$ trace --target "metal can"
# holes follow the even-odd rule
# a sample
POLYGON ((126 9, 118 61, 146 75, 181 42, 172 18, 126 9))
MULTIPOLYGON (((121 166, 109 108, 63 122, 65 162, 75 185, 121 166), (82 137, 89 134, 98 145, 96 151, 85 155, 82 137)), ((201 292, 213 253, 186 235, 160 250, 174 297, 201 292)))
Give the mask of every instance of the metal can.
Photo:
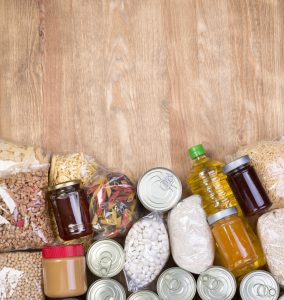
POLYGON ((86 299, 89 300, 109 299, 116 300, 126 300, 126 293, 122 285, 118 282, 112 279, 102 279, 95 281, 90 287, 87 293, 87 295, 86 299))
POLYGON ((111 277, 115 276, 123 269, 125 262, 125 254, 123 249, 121 245, 117 242, 113 240, 102 240, 92 244, 88 250, 86 257, 88 267, 92 273, 99 277, 111 277))
POLYGON ((166 270, 159 276, 157 283, 157 290, 159 297, 165 300, 189 300, 193 299, 196 293, 196 282, 192 274, 183 269, 177 267, 173 267, 166 270))
POLYGON ((248 273, 242 280, 240 286, 240 295, 243 300, 274 300, 278 299, 280 291, 279 285, 273 276, 268 272, 259 270, 248 273))
POLYGON ((197 281, 197 289, 198 293, 202 300, 231 300, 235 294, 237 289, 237 285, 236 280, 234 276, 231 272, 226 269, 222 267, 215 266, 209 268, 205 271, 200 274, 197 281))
POLYGON ((159 300, 159 299, 158 295, 151 291, 146 290, 142 290, 144 291, 141 291, 134 293, 129 296, 127 300, 159 300))
POLYGON ((137 186, 137 193, 141 203, 142 203, 145 208, 151 211, 155 211, 164 212, 169 210, 175 206, 180 200, 182 195, 182 185, 180 180, 171 170, 164 168, 160 167, 149 170, 145 173, 140 179, 137 186))

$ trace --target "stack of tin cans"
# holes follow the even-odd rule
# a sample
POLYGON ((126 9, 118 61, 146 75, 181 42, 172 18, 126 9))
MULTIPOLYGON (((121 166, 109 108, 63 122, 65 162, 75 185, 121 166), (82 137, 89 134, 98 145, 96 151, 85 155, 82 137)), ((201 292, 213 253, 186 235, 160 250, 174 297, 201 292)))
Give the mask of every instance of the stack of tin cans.
MULTIPOLYGON (((127 293, 122 284, 111 278, 117 275, 124 269, 125 261, 125 253, 123 247, 117 241, 106 239, 94 243, 89 249, 86 257, 89 270, 96 276, 102 278, 93 283, 90 287, 87 294, 87 300, 159 300, 190 300, 194 299, 211 300, 224 300, 239 299, 237 295, 237 287, 238 283, 232 273, 223 267, 215 266, 209 268, 197 277, 182 268, 174 267, 164 270, 157 279, 156 288, 157 294, 149 290, 141 290, 131 294, 127 299, 127 293)), ((182 194, 182 186, 178 177, 170 170, 163 168, 155 168, 145 173, 138 182, 137 192, 140 200, 144 207, 151 211, 164 213, 171 209, 180 201, 182 194)), ((270 273, 261 270, 257 270, 246 275, 239 283, 239 296, 243 300, 277 300, 279 296, 280 290, 278 283, 270 273)))

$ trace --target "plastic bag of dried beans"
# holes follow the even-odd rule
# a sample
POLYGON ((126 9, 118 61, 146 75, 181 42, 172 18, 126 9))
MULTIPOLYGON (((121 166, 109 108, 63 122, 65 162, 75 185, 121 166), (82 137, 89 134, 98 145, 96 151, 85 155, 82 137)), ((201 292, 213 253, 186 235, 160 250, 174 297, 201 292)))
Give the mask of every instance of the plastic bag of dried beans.
POLYGON ((1 170, 0 175, 0 252, 16 250, 33 249, 40 249, 43 245, 53 243, 54 237, 51 228, 50 218, 48 208, 48 204, 45 195, 45 190, 48 185, 48 175, 49 165, 45 164, 34 167, 29 167, 29 169, 23 169, 15 171, 5 171, 1 170))
POLYGON ((93 228, 96 234, 95 239, 120 237, 125 236, 136 218, 136 210, 137 204, 135 187, 131 180, 123 173, 110 171, 105 169, 102 169, 94 175, 91 181, 87 184, 85 189, 90 207, 89 207, 93 228))
POLYGON ((251 162, 255 169, 262 182, 265 189, 270 199, 273 204, 270 209, 279 208, 284 208, 284 141, 283 137, 278 138, 278 139, 270 141, 261 141, 254 144, 241 147, 236 153, 226 159, 228 162, 241 156, 245 155, 249 155, 251 162))
POLYGON ((0 300, 16 300, 20 299, 39 300, 44 299, 44 296, 42 288, 42 277, 41 256, 41 252, 13 252, 9 253, 0 253, 0 300))

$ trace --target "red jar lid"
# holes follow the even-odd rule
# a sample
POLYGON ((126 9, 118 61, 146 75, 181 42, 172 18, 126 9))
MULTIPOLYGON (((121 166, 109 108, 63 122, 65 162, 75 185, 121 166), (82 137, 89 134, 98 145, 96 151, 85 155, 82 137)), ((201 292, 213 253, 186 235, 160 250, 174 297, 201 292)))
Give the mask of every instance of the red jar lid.
POLYGON ((74 257, 80 256, 84 256, 84 248, 82 244, 76 244, 74 245, 66 245, 50 246, 46 246, 42 248, 42 257, 48 259, 55 258, 74 257))

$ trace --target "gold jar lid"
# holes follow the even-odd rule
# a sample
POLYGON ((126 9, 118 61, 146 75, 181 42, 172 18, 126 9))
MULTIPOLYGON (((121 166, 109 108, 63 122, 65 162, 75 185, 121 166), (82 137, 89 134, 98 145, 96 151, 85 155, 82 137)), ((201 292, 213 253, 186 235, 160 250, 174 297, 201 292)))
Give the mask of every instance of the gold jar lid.
POLYGON ((48 188, 48 191, 53 191, 67 187, 74 186, 79 184, 80 186, 81 182, 80 180, 71 180, 73 181, 69 181, 65 182, 52 186, 48 188))

